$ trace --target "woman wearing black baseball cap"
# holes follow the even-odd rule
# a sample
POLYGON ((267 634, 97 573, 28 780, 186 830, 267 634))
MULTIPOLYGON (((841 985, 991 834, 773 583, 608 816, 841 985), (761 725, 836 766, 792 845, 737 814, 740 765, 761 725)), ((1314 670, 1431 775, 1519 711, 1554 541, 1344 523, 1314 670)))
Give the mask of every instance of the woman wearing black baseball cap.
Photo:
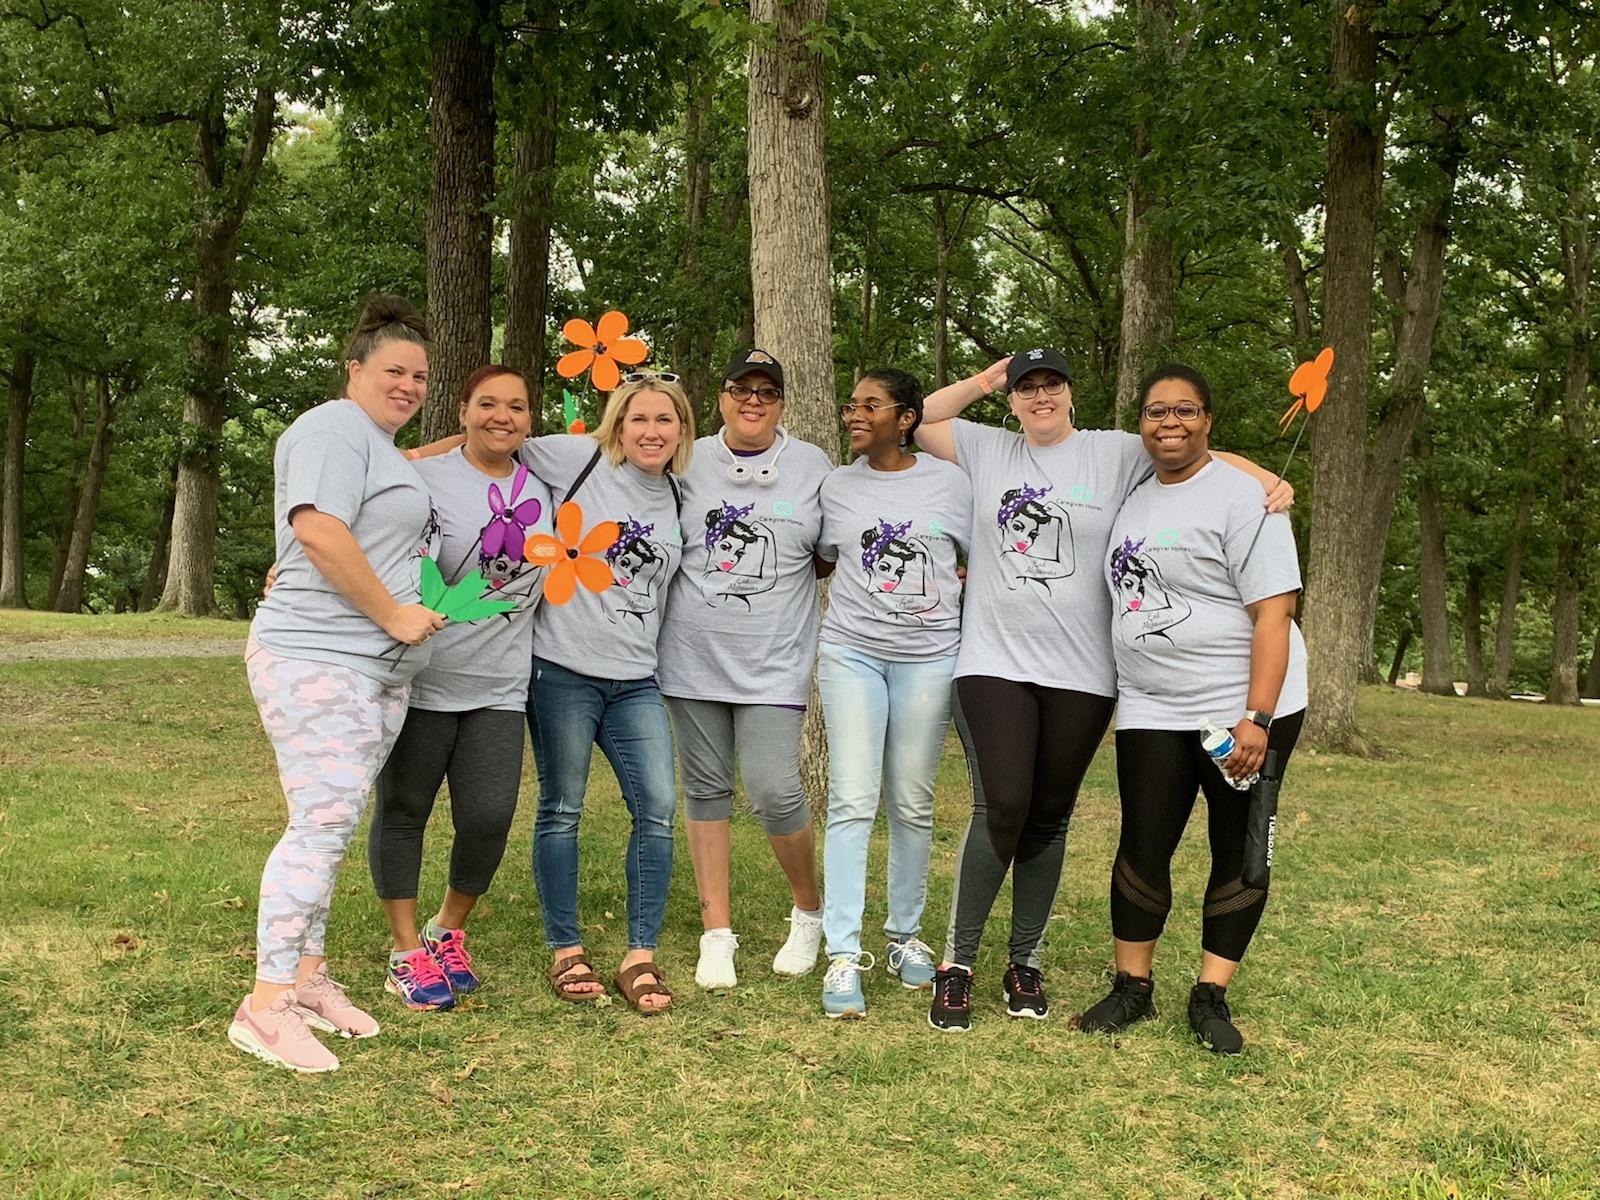
MULTIPOLYGON (((1010 1015, 1043 1019, 1048 1013, 1039 956, 1063 864, 1067 827, 1083 776, 1107 728, 1116 696, 1109 595, 1101 577, 1113 520, 1126 495, 1151 469, 1140 437, 1114 430, 1077 430, 1069 366, 1060 351, 1033 347, 928 396, 917 443, 928 452, 961 466, 973 484, 975 512, 960 649, 955 672, 955 719, 967 756, 973 789, 973 816, 959 853, 949 931, 928 1020, 936 1029, 963 1030, 970 1026, 971 988, 980 936, 1008 869, 1013 875, 1012 931, 1003 988, 1010 1015), (1003 381, 1020 433, 957 419, 960 412, 1003 381)), ((1222 455, 1261 480, 1275 511, 1289 506, 1293 490, 1245 460, 1222 455)))

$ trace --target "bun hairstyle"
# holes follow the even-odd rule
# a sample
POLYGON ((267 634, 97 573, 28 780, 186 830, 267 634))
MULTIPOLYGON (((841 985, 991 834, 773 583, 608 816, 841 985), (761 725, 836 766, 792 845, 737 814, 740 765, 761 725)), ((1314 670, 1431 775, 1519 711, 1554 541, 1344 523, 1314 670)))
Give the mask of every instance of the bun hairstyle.
POLYGON ((914 417, 912 424, 902 435, 902 445, 910 445, 923 418, 924 402, 922 387, 917 378, 907 372, 894 368, 875 368, 864 373, 861 378, 881 383, 893 403, 911 412, 914 417))
POLYGON ((356 326, 345 343, 342 362, 366 362, 379 345, 390 340, 407 341, 428 349, 430 342, 429 328, 423 315, 407 300, 394 295, 377 294, 367 297, 356 326))

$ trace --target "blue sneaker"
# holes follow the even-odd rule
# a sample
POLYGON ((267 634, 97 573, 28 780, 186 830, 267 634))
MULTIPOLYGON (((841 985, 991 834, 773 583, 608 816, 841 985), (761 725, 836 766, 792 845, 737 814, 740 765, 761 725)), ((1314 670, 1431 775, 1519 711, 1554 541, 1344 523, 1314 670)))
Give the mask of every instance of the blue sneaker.
POLYGON ((905 988, 912 990, 925 990, 932 986, 936 971, 936 963, 931 948, 915 936, 903 942, 890 941, 886 948, 887 972, 898 977, 905 988))
POLYGON ((430 922, 421 935, 422 945, 428 950, 440 967, 453 992, 458 995, 476 991, 480 985, 480 979, 473 970, 471 956, 465 949, 465 930, 449 930, 437 928, 430 922))
POLYGON ((822 992, 822 1004, 825 1015, 830 1019, 849 1018, 863 1018, 866 1014, 866 1002, 860 974, 874 967, 876 960, 870 953, 863 952, 852 956, 837 956, 832 958, 823 979, 822 992))
POLYGON ((455 1007, 455 996, 442 970, 425 945, 412 951, 399 961, 390 960, 384 989, 399 996, 406 1007, 418 1011, 441 1011, 455 1007))

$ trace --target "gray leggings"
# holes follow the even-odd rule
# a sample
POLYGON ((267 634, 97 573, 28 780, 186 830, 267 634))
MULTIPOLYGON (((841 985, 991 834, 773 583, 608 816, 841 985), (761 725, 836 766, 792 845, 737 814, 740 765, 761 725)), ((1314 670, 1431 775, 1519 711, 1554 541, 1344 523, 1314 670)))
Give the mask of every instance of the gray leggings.
POLYGON ((376 894, 383 900, 417 899, 424 834, 440 786, 448 776, 454 836, 450 859, 449 886, 462 894, 477 896, 487 892, 503 856, 518 797, 523 759, 525 713, 482 708, 458 713, 410 709, 399 737, 378 779, 369 837, 369 862, 376 894))
POLYGON ((739 774, 752 809, 769 837, 794 834, 812 821, 799 773, 800 744, 805 712, 772 705, 748 705, 675 698, 665 698, 673 724, 688 820, 723 821, 730 819, 734 781, 734 754, 738 750, 739 774))

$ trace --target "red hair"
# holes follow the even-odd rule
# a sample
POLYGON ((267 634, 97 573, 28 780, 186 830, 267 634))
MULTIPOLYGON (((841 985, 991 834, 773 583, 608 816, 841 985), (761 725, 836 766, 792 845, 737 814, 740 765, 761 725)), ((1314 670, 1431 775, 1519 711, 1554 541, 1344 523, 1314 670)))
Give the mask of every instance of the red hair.
POLYGON ((532 393, 527 380, 521 373, 501 364, 489 364, 476 369, 466 380, 458 404, 463 405, 469 402, 474 392, 483 384, 493 378, 504 375, 514 377, 523 383, 525 389, 532 393))

